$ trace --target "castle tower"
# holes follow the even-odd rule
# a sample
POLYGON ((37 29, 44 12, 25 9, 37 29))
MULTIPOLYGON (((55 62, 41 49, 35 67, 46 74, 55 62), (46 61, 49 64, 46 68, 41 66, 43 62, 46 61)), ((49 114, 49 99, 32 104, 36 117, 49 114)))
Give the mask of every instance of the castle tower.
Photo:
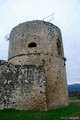
POLYGON ((13 64, 16 65, 30 65, 43 66, 45 73, 45 81, 46 79, 45 87, 46 95, 47 109, 52 109, 60 106, 67 105, 68 103, 67 84, 66 79, 66 75, 64 59, 63 43, 62 42, 61 32, 60 29, 51 23, 43 21, 35 20, 37 21, 31 21, 20 24, 12 29, 10 36, 9 48, 9 52, 8 61, 13 64))

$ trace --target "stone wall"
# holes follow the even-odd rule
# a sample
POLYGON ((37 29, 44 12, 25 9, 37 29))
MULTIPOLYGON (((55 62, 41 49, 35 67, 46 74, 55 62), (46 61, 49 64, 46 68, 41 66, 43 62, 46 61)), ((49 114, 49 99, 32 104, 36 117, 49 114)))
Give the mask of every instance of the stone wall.
POLYGON ((42 110, 42 109, 46 110, 47 109, 46 102, 46 98, 45 83, 44 68, 41 66, 37 67, 33 65, 26 65, 22 66, 16 65, 16 66, 9 63, 5 61, 0 61, 0 109, 7 108, 25 109, 30 109, 28 110, 32 109, 30 110, 34 109, 35 110, 39 109, 42 110))

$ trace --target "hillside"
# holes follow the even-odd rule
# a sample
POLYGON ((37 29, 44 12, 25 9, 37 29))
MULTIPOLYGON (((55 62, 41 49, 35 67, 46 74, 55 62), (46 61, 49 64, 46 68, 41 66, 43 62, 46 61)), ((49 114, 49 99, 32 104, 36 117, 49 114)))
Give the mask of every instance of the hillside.
POLYGON ((76 84, 74 84, 68 85, 68 90, 69 92, 80 91, 80 84, 78 83, 76 84))

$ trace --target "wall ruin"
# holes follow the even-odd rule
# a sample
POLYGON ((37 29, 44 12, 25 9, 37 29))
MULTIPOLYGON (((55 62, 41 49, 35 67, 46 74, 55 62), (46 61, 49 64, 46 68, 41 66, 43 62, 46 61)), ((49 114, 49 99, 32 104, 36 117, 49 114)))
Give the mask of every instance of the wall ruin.
POLYGON ((0 61, 0 109, 7 108, 25 109, 27 110, 28 108, 29 110, 36 109, 34 110, 38 109, 42 110, 43 109, 47 109, 46 102, 45 85, 45 81, 44 70, 42 66, 37 67, 33 65, 26 65, 22 66, 18 65, 15 66, 5 61, 0 61))

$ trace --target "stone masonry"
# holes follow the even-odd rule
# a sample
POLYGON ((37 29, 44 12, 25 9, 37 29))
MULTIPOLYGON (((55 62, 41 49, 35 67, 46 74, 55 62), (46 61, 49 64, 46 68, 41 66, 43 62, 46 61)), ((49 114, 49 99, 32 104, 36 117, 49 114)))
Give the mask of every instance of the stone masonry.
POLYGON ((60 29, 51 23, 43 21, 37 20, 35 21, 31 21, 20 24, 12 29, 10 36, 8 62, 2 61, 1 60, 0 67, 0 108, 8 108, 25 109, 29 110, 33 109, 36 110, 38 109, 43 110, 52 109, 67 105, 68 103, 67 80, 66 82, 66 78, 65 61, 61 33, 60 29))
POLYGON ((37 108, 42 110, 43 109, 47 109, 46 106, 46 105, 45 82, 44 70, 42 66, 39 66, 37 67, 33 65, 26 65, 22 66, 18 65, 15 66, 5 61, 0 61, 0 109, 4 108, 8 108, 25 109, 34 109, 36 110, 37 108))

